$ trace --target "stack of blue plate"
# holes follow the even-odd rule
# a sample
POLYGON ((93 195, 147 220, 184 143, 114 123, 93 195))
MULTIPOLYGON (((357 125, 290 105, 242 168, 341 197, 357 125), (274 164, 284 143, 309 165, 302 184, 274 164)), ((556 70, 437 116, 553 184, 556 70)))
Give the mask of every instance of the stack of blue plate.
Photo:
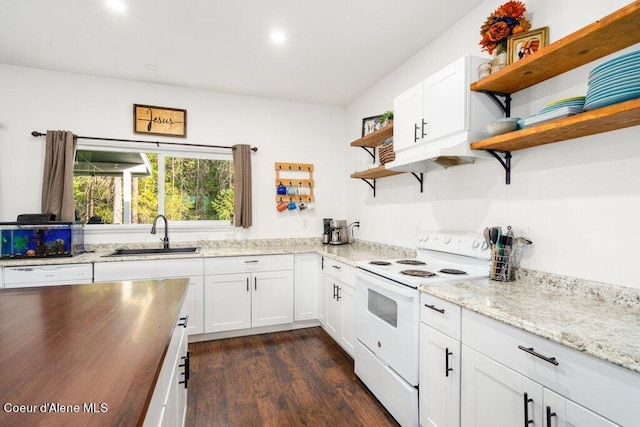
POLYGON ((519 122, 519 126, 522 128, 562 118, 581 113, 583 112, 583 107, 585 103, 585 96, 575 96, 577 97, 566 98, 554 101, 549 103, 542 109, 533 115, 523 119, 519 122))
POLYGON ((589 75, 587 96, 583 110, 591 110, 640 97, 640 51, 635 51, 630 53, 617 57, 602 64, 594 68, 589 75))

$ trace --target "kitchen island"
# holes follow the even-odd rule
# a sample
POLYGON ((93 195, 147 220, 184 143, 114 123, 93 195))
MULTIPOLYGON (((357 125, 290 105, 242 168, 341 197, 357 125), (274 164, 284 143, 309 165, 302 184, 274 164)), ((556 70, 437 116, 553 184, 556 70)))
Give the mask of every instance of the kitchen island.
POLYGON ((0 372, 2 376, 2 387, 0 393, 0 425, 141 425, 145 418, 179 315, 188 284, 186 279, 131 281, 69 286, 58 286, 12 289, 0 289, 0 372))

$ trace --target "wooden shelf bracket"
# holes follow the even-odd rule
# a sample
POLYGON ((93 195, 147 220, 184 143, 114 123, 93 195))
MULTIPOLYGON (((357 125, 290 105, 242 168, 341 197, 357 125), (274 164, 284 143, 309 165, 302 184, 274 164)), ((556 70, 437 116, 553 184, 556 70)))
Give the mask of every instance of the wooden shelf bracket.
POLYGON ((500 163, 505 170, 505 184, 508 185, 510 184, 511 162, 512 157, 511 152, 507 151, 502 151, 487 149, 486 151, 495 157, 500 163), (498 152, 504 153, 504 160, 499 156, 498 152))

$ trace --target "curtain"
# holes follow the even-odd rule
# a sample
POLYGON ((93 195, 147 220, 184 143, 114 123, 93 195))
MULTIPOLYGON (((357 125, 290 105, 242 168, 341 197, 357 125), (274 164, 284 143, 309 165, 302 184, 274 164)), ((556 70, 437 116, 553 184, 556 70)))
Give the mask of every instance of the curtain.
POLYGON ((74 221, 75 217, 74 212, 73 171, 75 151, 77 143, 77 137, 70 131, 47 131, 41 203, 41 213, 54 213, 57 221, 74 221))
POLYGON ((252 188, 251 183, 252 179, 251 168, 251 149, 250 145, 243 144, 233 145, 233 157, 235 172, 235 186, 234 191, 235 195, 234 202, 234 218, 236 227, 249 228, 252 224, 252 188))

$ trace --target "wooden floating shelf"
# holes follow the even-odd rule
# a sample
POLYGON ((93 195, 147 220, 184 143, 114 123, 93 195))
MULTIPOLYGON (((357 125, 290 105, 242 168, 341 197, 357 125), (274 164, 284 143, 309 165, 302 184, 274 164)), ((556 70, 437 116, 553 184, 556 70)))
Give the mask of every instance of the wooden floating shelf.
POLYGON ((386 169, 384 165, 378 167, 358 172, 351 174, 351 178, 366 179, 376 179, 396 175, 404 173, 404 172, 395 171, 386 169))
POLYGON ((363 147, 374 148, 379 146, 387 139, 393 135, 393 121, 390 121, 385 127, 381 128, 354 141, 350 145, 354 147, 363 147))
POLYGON ((597 134, 622 128, 640 125, 640 99, 636 99, 588 111, 561 119, 537 125, 513 132, 496 136, 472 143, 470 148, 478 150, 485 150, 514 151, 585 136, 597 134))
POLYGON ((635 1, 630 4, 603 18, 541 49, 535 54, 510 65, 472 84, 470 90, 511 94, 615 52, 640 42, 640 1, 635 1))

